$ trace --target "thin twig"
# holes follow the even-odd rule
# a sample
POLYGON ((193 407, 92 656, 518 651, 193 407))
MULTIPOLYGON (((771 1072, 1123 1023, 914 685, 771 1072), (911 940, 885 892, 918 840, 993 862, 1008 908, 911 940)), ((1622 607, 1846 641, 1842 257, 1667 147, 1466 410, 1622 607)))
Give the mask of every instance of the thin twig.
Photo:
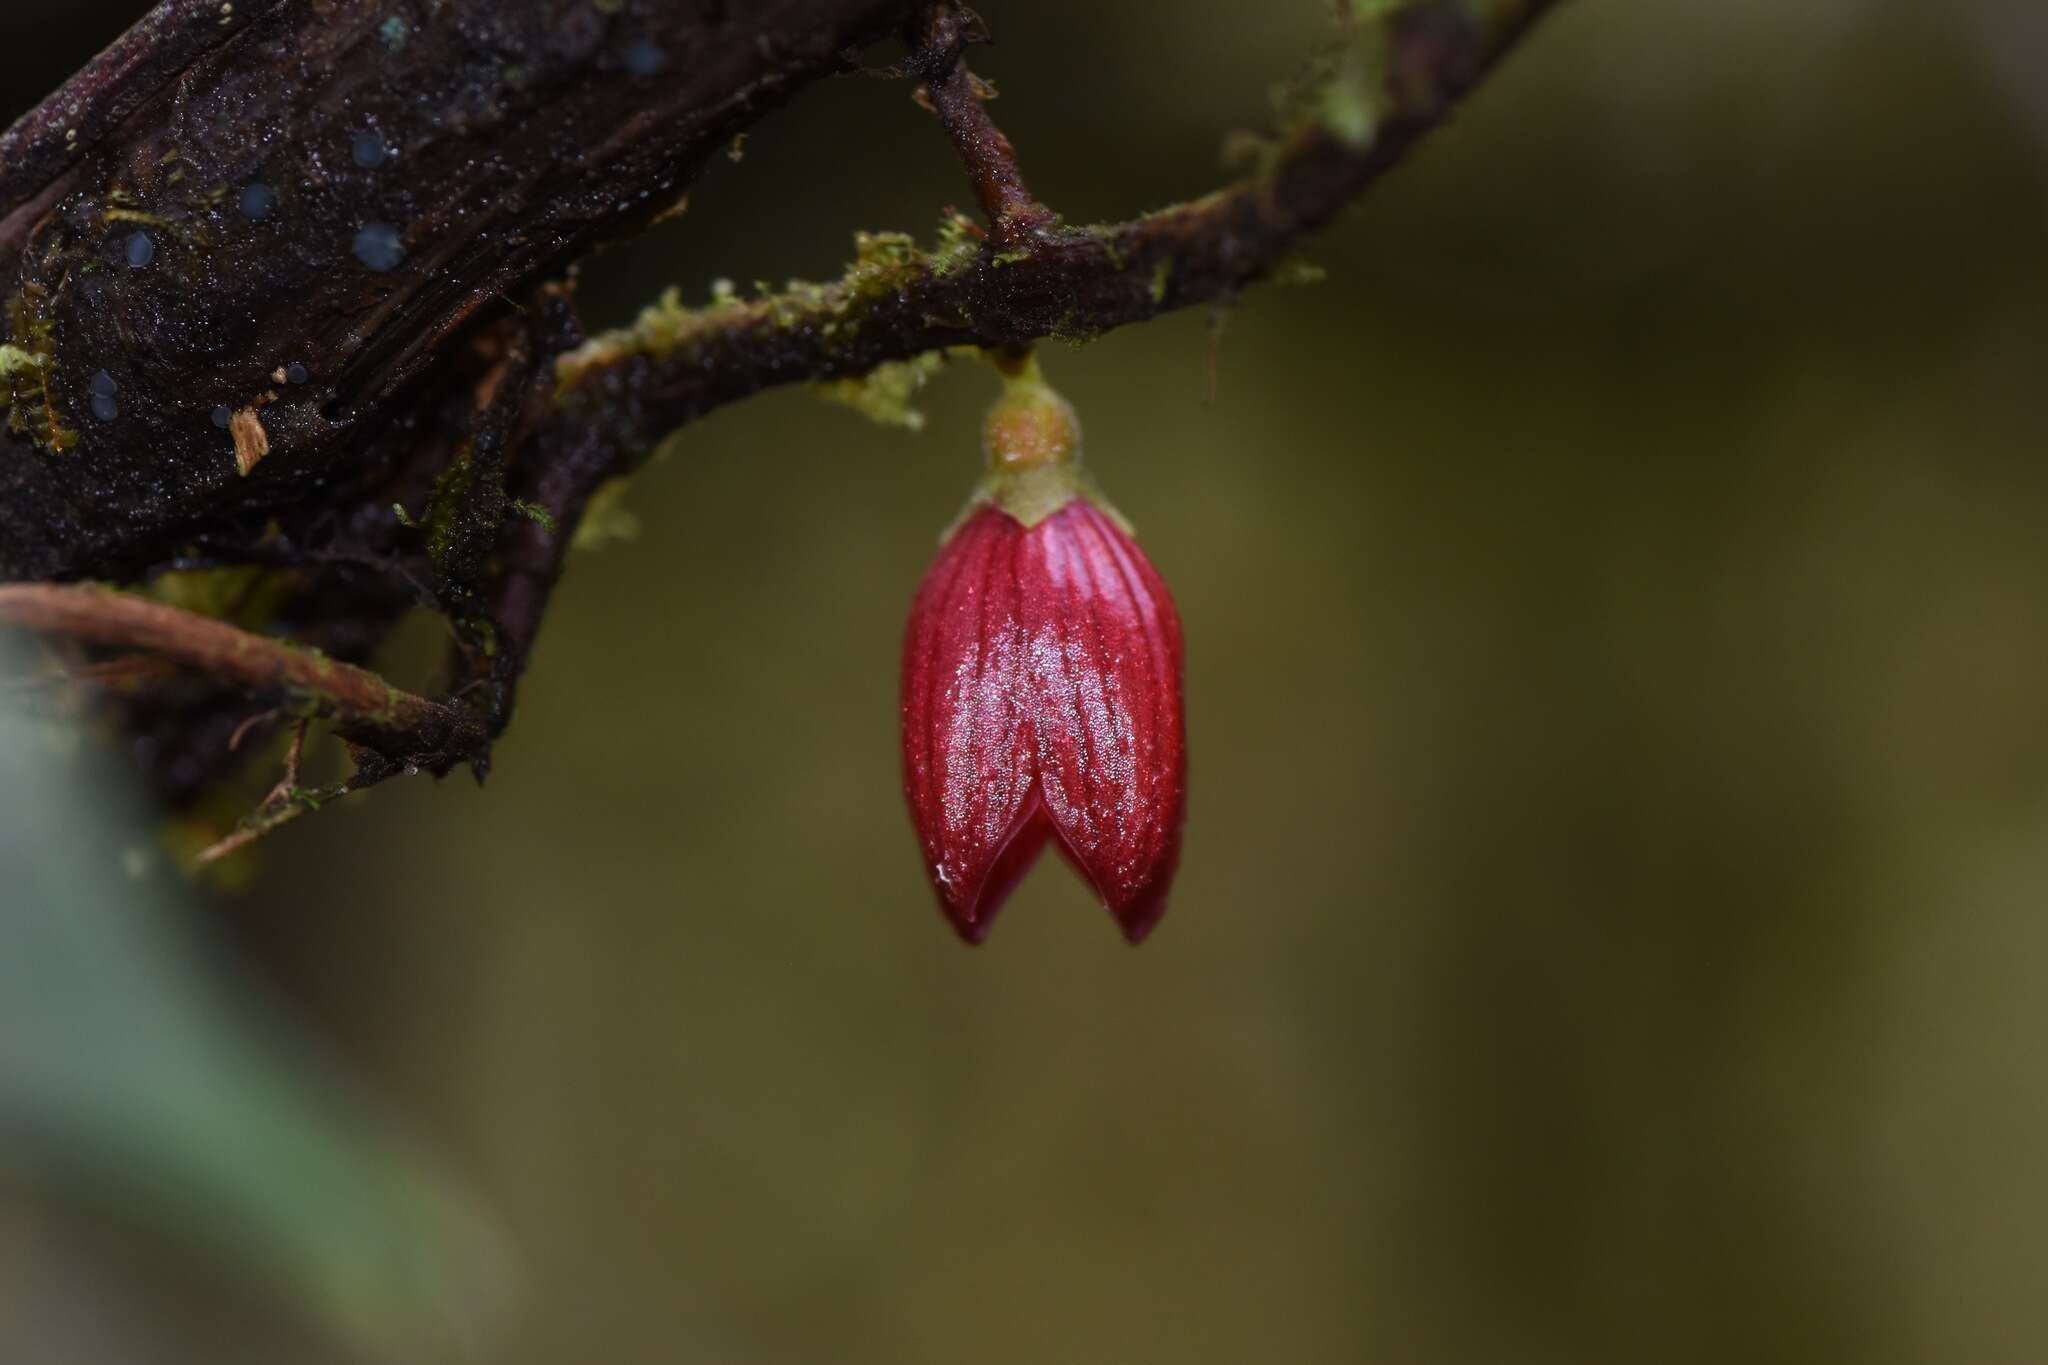
POLYGON ((271 794, 273 800, 286 800, 299 787, 303 753, 310 720, 302 717, 297 721, 292 739, 287 751, 284 776, 271 794))
POLYGON ((983 37, 977 19, 951 0, 942 0, 929 6, 912 28, 912 67, 924 81, 918 93, 939 119, 951 139, 990 221, 992 240, 1001 248, 1016 249, 1058 220, 1026 187, 1013 145, 984 108, 984 100, 994 93, 969 70, 961 55, 964 44, 983 37))
POLYGON ((323 804, 334 796, 345 794, 347 783, 335 791, 309 792, 300 786, 303 752, 310 722, 307 718, 300 718, 286 753, 284 774, 251 815, 240 822, 235 830, 200 853, 196 861, 202 866, 215 863, 246 847, 274 830, 323 804))
POLYGON ((382 754, 441 772, 480 750, 485 731, 475 714, 396 689, 374 673, 283 641, 258 636, 227 623, 137 596, 92 586, 37 583, 0 585, 0 622, 93 644, 144 650, 171 658, 211 678, 261 694, 282 694, 294 703, 334 722, 337 733, 382 754))
POLYGON ((276 806, 266 806, 243 821, 232 831, 197 855, 196 863, 202 867, 214 864, 246 848, 284 825, 317 808, 311 804, 290 803, 276 806))
POLYGON ((273 708, 254 713, 239 723, 229 737, 227 747, 231 752, 239 749, 242 743, 252 731, 277 720, 284 714, 281 710, 273 708))

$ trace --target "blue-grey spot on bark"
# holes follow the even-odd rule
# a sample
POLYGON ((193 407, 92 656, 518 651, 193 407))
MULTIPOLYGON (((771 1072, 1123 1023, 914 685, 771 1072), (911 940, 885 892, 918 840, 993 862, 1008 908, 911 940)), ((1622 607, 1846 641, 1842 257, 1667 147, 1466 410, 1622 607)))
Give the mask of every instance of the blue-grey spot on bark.
POLYGON ((232 423, 233 411, 225 404, 214 407, 210 418, 217 428, 224 430, 228 429, 232 423))
POLYGON ((373 169, 383 164, 390 155, 390 147, 375 129, 368 129, 357 132, 352 139, 352 157, 356 165, 365 169, 373 169))
POLYGON ((125 259, 131 268, 139 269, 148 266, 153 261, 156 254, 155 244, 146 232, 138 230, 130 235, 125 244, 125 259))
POLYGON ((260 221, 268 217, 276 203, 276 192, 268 185, 260 182, 252 182, 243 188, 239 203, 241 213, 250 220, 260 221))
POLYGON ((391 225, 383 223, 369 223, 359 230, 353 242, 353 251, 360 263, 373 272, 384 273, 394 270, 405 261, 406 253, 399 231, 391 225))
POLYGON ((118 416, 119 406, 116 397, 118 385, 111 375, 103 370, 96 373, 90 381, 92 412, 97 419, 104 422, 113 420, 118 416))
POLYGON ((623 61, 628 74, 636 78, 649 78, 659 73, 666 66, 666 53, 652 41, 644 37, 630 41, 623 51, 623 61))
POLYGON ((309 378, 309 372, 306 366, 301 363, 294 362, 286 367, 286 378, 289 383, 295 385, 301 385, 307 382, 309 378))

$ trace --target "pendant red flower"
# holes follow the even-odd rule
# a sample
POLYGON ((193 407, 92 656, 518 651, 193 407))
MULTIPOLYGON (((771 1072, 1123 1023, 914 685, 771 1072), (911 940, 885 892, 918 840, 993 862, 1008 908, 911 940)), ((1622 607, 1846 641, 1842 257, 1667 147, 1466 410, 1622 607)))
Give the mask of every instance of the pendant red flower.
POLYGON ((1159 575, 1113 512, 1099 506, 1078 476, 1078 431, 1069 408, 1038 380, 1033 367, 991 414, 989 433, 993 473, 923 581, 912 608, 903 659, 903 737, 906 794, 941 908, 965 940, 980 943, 1001 904, 1050 841, 1089 882, 1134 943, 1160 918, 1178 859, 1185 802, 1183 647, 1178 615, 1159 575))

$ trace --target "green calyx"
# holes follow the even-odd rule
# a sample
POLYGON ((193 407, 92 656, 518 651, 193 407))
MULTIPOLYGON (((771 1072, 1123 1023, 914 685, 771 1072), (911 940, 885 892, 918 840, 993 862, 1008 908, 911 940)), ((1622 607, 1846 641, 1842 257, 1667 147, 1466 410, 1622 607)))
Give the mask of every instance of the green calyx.
POLYGON ((1003 380, 1003 390, 984 418, 983 449, 988 468, 961 517, 962 522, 980 507, 993 504, 1030 529, 1077 498, 1090 500, 1128 530, 1128 525, 1093 485, 1083 468, 1081 428, 1073 406, 1045 381, 1034 356, 1029 354, 989 356, 1003 380))

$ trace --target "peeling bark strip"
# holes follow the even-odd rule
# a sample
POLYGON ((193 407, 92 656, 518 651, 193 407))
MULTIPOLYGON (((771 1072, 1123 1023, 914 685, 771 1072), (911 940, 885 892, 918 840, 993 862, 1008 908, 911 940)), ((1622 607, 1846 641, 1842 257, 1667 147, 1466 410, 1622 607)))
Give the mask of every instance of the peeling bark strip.
POLYGON ((0 437, 0 578, 119 575, 161 555, 195 530, 253 529, 362 486, 395 457, 397 399, 471 316, 609 238, 635 231, 670 204, 718 148, 805 82, 844 65, 844 53, 888 32, 913 9, 910 0, 257 0, 169 0, 0 140, 0 293, 49 334, 50 431, 77 435, 62 454, 23 432, 0 437), (238 478, 233 441, 211 414, 245 409, 283 365, 304 376, 263 411, 271 452, 248 479, 238 478), (119 396, 95 394, 102 373, 119 396))

